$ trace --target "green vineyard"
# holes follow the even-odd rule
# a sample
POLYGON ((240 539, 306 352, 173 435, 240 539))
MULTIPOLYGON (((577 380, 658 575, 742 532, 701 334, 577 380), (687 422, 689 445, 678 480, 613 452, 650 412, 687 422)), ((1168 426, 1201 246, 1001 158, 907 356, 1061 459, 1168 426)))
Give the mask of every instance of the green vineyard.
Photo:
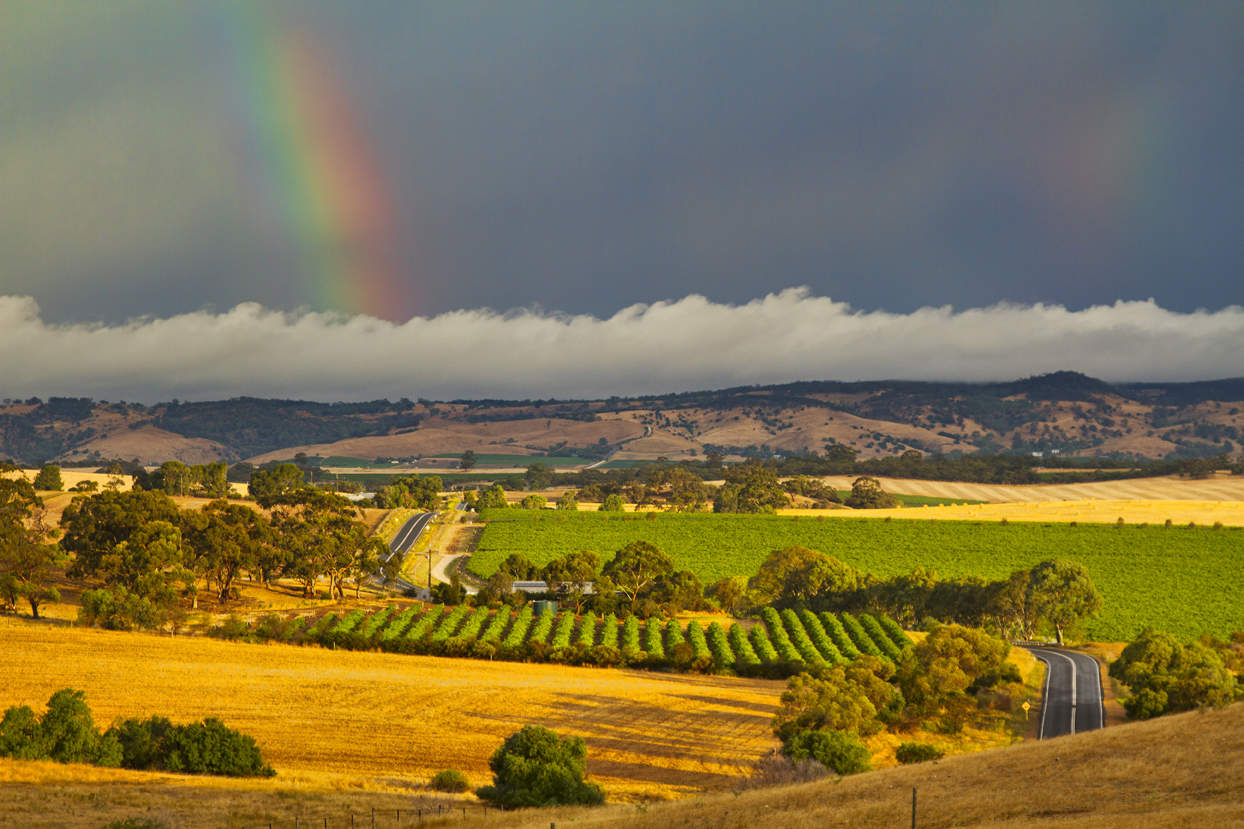
POLYGON ((311 622, 305 615, 286 618, 271 613, 242 631, 232 626, 227 636, 255 641, 275 641, 342 649, 584 665, 623 666, 668 670, 780 677, 842 662, 866 653, 894 663, 911 641, 894 620, 884 616, 835 614, 763 608, 760 620, 747 629, 737 621, 727 628, 715 621, 705 627, 695 620, 682 625, 676 620, 600 617, 589 612, 579 617, 568 611, 535 614, 530 604, 517 611, 482 607, 432 605, 401 610, 392 606, 373 612, 355 609, 343 615, 328 613, 311 622))
MULTIPOLYGON (((1107 641, 1130 640, 1148 625, 1190 639, 1206 632, 1223 638, 1244 627, 1244 604, 1237 593, 1244 580, 1244 528, 1141 525, 947 521, 847 517, 660 513, 575 513, 506 509, 485 511, 486 526, 468 566, 477 576, 487 579, 510 554, 521 553, 538 567, 572 551, 593 550, 606 562, 628 542, 648 541, 669 555, 677 568, 691 570, 706 586, 724 577, 753 576, 770 551, 798 545, 820 550, 880 579, 924 569, 945 578, 974 577, 998 579, 1054 556, 1082 564, 1105 602, 1100 616, 1085 623, 1087 637, 1107 641)), ((825 631, 841 649, 844 643, 829 629, 825 631)))

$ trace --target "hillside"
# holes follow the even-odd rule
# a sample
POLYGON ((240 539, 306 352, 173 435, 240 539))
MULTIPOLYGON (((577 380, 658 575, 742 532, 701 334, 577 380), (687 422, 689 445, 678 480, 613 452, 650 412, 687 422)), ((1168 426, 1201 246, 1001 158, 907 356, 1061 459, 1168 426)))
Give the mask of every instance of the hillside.
POLYGON ((0 403, 0 455, 26 464, 119 457, 153 463, 175 458, 188 462, 286 459, 301 451, 314 456, 413 458, 466 451, 514 455, 555 453, 580 455, 586 461, 698 457, 710 450, 750 454, 820 452, 833 443, 854 447, 863 458, 895 455, 907 449, 930 452, 1012 451, 1153 458, 1198 457, 1237 452, 1244 443, 1244 379, 1189 383, 1110 384, 1070 371, 1007 383, 809 382, 642 397, 560 401, 418 401, 335 403, 240 398, 224 401, 145 405, 74 398, 33 399, 0 403))

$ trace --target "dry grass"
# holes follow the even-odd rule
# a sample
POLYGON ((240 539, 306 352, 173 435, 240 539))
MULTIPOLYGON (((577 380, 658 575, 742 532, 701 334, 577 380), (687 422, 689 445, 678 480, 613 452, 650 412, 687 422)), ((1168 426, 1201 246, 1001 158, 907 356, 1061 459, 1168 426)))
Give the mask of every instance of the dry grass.
POLYGON ((918 789, 918 825, 924 829, 940 827, 1175 827, 1244 826, 1244 703, 1223 710, 1186 714, 1043 742, 1030 742, 989 752, 951 757, 938 762, 890 769, 843 779, 729 794, 717 794, 640 809, 621 806, 599 810, 567 809, 495 816, 472 825, 544 827, 553 822, 578 826, 677 827, 896 827, 910 825, 912 788, 918 789))
POLYGON ((700 790, 731 787, 754 760, 775 745, 769 726, 783 686, 781 682, 337 651, 279 645, 244 645, 199 638, 120 633, 0 620, 1 708, 24 703, 40 710, 53 691, 66 686, 84 689, 98 721, 105 724, 120 716, 164 715, 180 722, 212 715, 256 737, 272 765, 283 774, 324 774, 326 782, 340 786, 374 785, 381 778, 420 784, 441 768, 457 767, 477 786, 488 781, 487 758, 505 736, 528 722, 585 737, 589 746, 589 773, 618 798, 683 796, 700 790))

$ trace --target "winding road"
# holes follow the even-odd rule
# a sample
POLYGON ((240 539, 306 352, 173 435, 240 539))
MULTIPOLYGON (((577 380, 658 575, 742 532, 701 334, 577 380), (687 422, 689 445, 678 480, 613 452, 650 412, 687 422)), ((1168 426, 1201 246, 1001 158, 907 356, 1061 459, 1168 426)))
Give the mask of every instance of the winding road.
POLYGON ((1102 728, 1104 724, 1104 707, 1099 663, 1090 656, 1078 652, 1046 647, 1026 647, 1030 652, 1047 666, 1038 739, 1044 739, 1102 728))

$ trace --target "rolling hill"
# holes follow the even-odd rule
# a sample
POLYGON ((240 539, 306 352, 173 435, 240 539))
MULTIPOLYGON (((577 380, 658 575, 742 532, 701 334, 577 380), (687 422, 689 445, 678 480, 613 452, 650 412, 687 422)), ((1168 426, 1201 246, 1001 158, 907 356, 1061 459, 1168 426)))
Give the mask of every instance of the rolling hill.
POLYGON ((1071 371, 1003 383, 809 382, 605 400, 449 401, 410 400, 333 403, 248 398, 203 402, 171 402, 152 405, 73 398, 32 399, 0 403, 0 457, 27 464, 134 458, 148 464, 174 459, 190 462, 286 459, 301 451, 313 456, 415 458, 473 451, 514 455, 555 453, 614 459, 693 458, 715 449, 726 454, 786 454, 824 450, 829 443, 851 446, 864 458, 894 455, 908 449, 942 453, 1014 451, 1145 458, 1200 457, 1237 452, 1244 443, 1244 379, 1188 383, 1107 383, 1071 371))

